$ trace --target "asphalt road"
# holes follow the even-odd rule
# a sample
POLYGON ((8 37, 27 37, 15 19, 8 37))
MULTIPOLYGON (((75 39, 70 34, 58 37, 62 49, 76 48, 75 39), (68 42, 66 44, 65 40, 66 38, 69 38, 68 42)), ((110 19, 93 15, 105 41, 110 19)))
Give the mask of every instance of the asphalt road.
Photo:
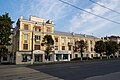
POLYGON ((94 61, 80 62, 82 61, 68 63, 58 64, 45 65, 29 66, 29 68, 34 69, 34 70, 42 72, 56 77, 66 80, 100 80, 98 79, 103 80, 120 80, 120 60, 111 60, 109 61, 94 61))

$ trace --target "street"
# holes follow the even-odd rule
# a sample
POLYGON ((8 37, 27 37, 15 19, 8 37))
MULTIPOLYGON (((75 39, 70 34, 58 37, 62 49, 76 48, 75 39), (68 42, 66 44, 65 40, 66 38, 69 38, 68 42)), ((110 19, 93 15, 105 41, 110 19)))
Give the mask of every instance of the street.
POLYGON ((110 60, 106 61, 82 61, 82 62, 80 61, 67 63, 53 64, 45 65, 43 64, 44 65, 39 64, 41 65, 24 66, 15 65, 11 66, 8 65, 0 66, 0 80, 119 80, 120 78, 120 60, 110 60))
POLYGON ((111 80, 111 79, 113 80, 119 80, 120 78, 120 76, 117 75, 120 75, 120 60, 113 60, 111 61, 97 61, 99 62, 95 61, 82 62, 78 62, 69 63, 61 64, 47 65, 37 66, 31 67, 31 68, 44 73, 50 74, 50 75, 58 77, 66 80, 111 80), (113 79, 110 77, 110 79, 109 79, 109 75, 110 76, 112 75, 115 75, 111 77, 113 77, 114 79, 113 79), (104 79, 101 79, 103 78, 99 76, 103 76, 103 75, 105 76, 104 79), (107 75, 108 77, 108 78, 106 77, 107 75), (118 78, 116 79, 114 77, 118 78), (114 74, 111 74, 112 73, 114 74))

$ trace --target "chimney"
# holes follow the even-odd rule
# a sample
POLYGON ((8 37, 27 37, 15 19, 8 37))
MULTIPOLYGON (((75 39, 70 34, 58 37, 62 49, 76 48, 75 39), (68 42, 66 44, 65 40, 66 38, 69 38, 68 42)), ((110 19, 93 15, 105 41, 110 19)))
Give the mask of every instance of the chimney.
POLYGON ((23 19, 23 16, 20 16, 20 19, 23 19))

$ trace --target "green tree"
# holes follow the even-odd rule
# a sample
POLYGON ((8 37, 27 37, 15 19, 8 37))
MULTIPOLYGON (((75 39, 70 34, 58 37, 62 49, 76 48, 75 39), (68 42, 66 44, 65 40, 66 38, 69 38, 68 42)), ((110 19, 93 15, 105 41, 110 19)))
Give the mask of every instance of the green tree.
POLYGON ((42 41, 41 45, 45 47, 45 51, 44 51, 46 54, 46 58, 48 61, 49 53, 52 52, 54 51, 52 50, 54 47, 54 41, 51 35, 45 35, 42 41))
POLYGON ((106 51, 105 51, 108 58, 109 58, 110 55, 113 55, 114 58, 115 54, 115 51, 116 53, 119 49, 119 47, 117 43, 113 41, 107 41, 106 43, 105 41, 106 47, 106 51))
POLYGON ((101 40, 96 42, 95 41, 95 46, 94 50, 95 52, 100 54, 100 59, 102 59, 102 53, 104 53, 106 49, 106 47, 105 43, 101 40))
POLYGON ((9 16, 9 15, 10 14, 6 13, 2 15, 0 15, 0 59, 1 61, 1 56, 3 56, 7 53, 8 49, 5 47, 8 46, 10 45, 10 40, 12 39, 9 38, 11 34, 11 31, 13 22, 9 16))
POLYGON ((86 47, 86 42, 85 44, 84 40, 79 40, 81 41, 76 41, 75 44, 74 48, 74 52, 80 52, 81 56, 81 61, 83 58, 83 53, 86 47))

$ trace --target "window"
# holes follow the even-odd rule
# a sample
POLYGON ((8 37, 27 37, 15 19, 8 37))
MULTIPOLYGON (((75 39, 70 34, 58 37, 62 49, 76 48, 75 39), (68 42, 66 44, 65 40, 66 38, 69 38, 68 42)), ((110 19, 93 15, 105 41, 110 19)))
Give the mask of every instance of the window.
POLYGON ((71 46, 68 46, 68 49, 71 50, 71 46))
POLYGON ((75 58, 78 58, 78 54, 75 54, 75 58))
POLYGON ((41 27, 35 27, 35 31, 41 32, 41 27))
POLYGON ((70 54, 70 58, 72 58, 72 54, 70 54))
POLYGON ((3 56, 3 61, 7 61, 7 56, 3 56))
POLYGON ((31 60, 31 55, 29 54, 22 54, 22 62, 26 62, 31 60))
POLYGON ((62 54, 56 54, 56 60, 58 61, 62 59, 62 54))
POLYGON ((35 40, 40 40, 40 36, 39 35, 35 35, 35 40))
POLYGON ((62 50, 65 50, 65 46, 62 46, 62 50))
POLYGON ((93 48, 91 46, 91 52, 93 52, 93 48))
POLYGON ((63 59, 68 59, 68 54, 63 54, 63 59))
POLYGON ((23 49, 28 49, 28 44, 23 44, 23 49))
POLYGON ((28 25, 24 25, 24 30, 28 30, 28 25))
POLYGON ((65 38, 62 38, 62 45, 65 45, 65 38))
POLYGON ((24 34, 24 40, 28 40, 28 34, 24 34))
POLYGON ((58 38, 55 38, 55 42, 58 42, 58 38))
POLYGON ((35 50, 40 50, 40 45, 35 45, 35 50))
POLYGON ((86 47, 86 51, 88 51, 88 47, 86 47))
POLYGON ((50 27, 47 27, 47 32, 50 32, 50 27))
POLYGON ((88 46, 88 41, 86 41, 86 46, 88 46))
POLYGON ((58 50, 58 46, 55 46, 55 50, 58 50))
POLYGON ((90 41, 90 45, 92 46, 92 41, 90 41))

